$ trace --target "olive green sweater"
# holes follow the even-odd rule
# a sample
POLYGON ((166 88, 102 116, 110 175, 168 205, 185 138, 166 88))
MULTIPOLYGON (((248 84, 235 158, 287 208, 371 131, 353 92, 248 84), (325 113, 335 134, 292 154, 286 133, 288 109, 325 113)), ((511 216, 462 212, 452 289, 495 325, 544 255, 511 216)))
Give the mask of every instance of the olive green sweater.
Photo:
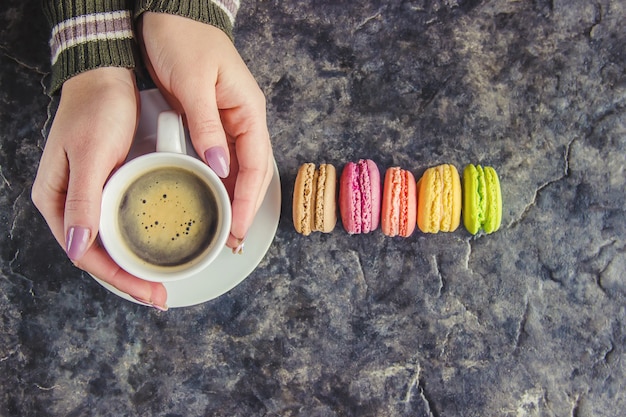
POLYGON ((50 85, 50 93, 56 93, 66 80, 79 73, 99 67, 112 66, 136 68, 139 58, 135 36, 135 21, 145 11, 168 13, 182 16, 213 25, 221 29, 232 39, 232 31, 235 17, 239 7, 239 0, 106 0, 43 0, 43 11, 49 22, 52 30, 50 39, 52 74, 50 85))

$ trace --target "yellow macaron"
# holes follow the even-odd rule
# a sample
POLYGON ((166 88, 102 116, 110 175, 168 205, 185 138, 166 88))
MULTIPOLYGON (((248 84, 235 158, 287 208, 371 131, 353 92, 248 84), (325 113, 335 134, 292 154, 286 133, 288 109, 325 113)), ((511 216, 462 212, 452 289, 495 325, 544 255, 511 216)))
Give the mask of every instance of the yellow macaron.
POLYGON ((447 164, 443 164, 435 167, 428 168, 417 183, 418 197, 417 223, 420 230, 425 233, 451 232, 457 229, 460 223, 462 202, 461 195, 461 186, 459 174, 455 166, 447 164))

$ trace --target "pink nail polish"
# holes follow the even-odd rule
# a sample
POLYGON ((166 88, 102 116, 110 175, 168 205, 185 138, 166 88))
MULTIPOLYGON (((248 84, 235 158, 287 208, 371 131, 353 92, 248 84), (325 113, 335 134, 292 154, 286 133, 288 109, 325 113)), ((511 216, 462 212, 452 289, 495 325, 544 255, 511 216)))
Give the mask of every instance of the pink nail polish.
POLYGON ((232 250, 232 253, 235 254, 243 254, 243 250, 244 248, 245 242, 241 242, 237 247, 232 250))
POLYGON ((152 304, 152 307, 158 310, 163 312, 168 311, 168 305, 160 306, 156 304, 152 304))
POLYGON ((75 261, 81 258, 87 249, 90 237, 90 230, 84 227, 78 226, 73 226, 68 229, 66 237, 66 253, 70 260, 75 261))
POLYGON ((208 165, 219 177, 224 178, 228 177, 229 173, 229 166, 227 161, 227 156, 223 147, 219 146, 215 146, 206 150, 204 155, 208 165))
POLYGON ((235 254, 243 254, 244 247, 246 238, 247 238, 247 235, 243 237, 245 238, 239 239, 238 240, 238 245, 234 248, 232 249, 232 253, 235 254))
POLYGON ((158 306, 160 305, 155 304, 151 301, 140 298, 129 294, 132 298, 139 302, 148 306, 156 309, 160 311, 167 311, 168 309, 167 305, 163 306, 158 306))

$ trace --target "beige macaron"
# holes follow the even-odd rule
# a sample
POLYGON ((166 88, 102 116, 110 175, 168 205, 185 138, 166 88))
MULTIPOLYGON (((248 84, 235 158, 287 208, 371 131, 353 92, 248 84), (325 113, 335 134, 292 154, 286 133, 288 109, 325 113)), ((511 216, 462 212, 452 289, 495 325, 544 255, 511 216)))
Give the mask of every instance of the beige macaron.
POLYGON ((313 163, 305 163, 300 167, 294 184, 293 203, 293 222, 296 232, 307 235, 316 230, 324 233, 330 233, 335 227, 337 220, 336 195, 336 170, 332 164, 321 164, 317 169, 313 163))

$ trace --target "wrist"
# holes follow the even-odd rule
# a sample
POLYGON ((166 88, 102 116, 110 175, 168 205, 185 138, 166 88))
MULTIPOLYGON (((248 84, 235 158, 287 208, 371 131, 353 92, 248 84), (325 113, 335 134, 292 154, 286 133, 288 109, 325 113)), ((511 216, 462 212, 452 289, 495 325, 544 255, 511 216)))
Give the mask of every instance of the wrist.
POLYGON ((62 91, 74 90, 83 91, 93 90, 95 88, 127 88, 135 89, 135 75, 132 69, 120 67, 102 67, 85 71, 77 74, 65 81, 62 86, 62 91))
MULTIPOLYGON (((131 106, 137 106, 138 96, 134 73, 131 69, 115 67, 103 67, 83 72, 65 81, 61 88, 61 105, 66 105, 75 106, 79 103, 87 103, 96 100, 102 105, 121 106, 126 107, 120 103, 126 103, 131 106)), ((73 111, 81 111, 78 107, 73 111)))

